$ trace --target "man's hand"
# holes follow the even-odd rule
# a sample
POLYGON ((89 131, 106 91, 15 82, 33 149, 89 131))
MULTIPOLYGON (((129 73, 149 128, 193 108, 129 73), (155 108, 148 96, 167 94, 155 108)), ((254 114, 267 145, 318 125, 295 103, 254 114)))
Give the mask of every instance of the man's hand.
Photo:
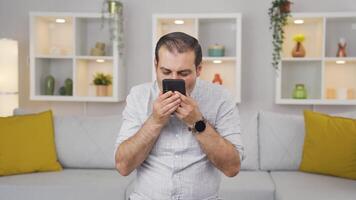
POLYGON ((180 104, 181 100, 179 94, 175 94, 172 92, 167 92, 164 94, 160 93, 159 97, 154 101, 153 106, 153 110, 151 115, 145 122, 138 132, 128 139, 121 143, 117 150, 116 155, 116 167, 120 174, 125 176, 129 174, 140 165, 142 164, 149 154, 153 147, 157 139, 161 132, 162 127, 166 124, 169 119, 171 114, 177 109, 180 104))
POLYGON ((199 107, 197 103, 194 99, 189 96, 186 96, 178 92, 175 92, 177 95, 178 93, 180 97, 182 101, 181 101, 180 105, 176 111, 175 114, 178 118, 184 122, 188 127, 192 127, 194 124, 196 122, 202 119, 202 115, 199 109, 199 107))
POLYGON ((169 91, 165 93, 160 92, 159 97, 154 101, 153 106, 153 111, 151 116, 156 125, 164 126, 167 122, 169 119, 171 114, 175 112, 179 106, 181 102, 180 94, 176 94, 170 91, 169 91))
MULTIPOLYGON (((201 148, 208 158, 213 164, 216 167, 221 171, 227 176, 232 177, 236 175, 239 172, 241 164, 239 153, 235 148, 233 144, 224 138, 208 123, 206 123, 206 128, 203 134, 195 134, 195 137, 200 145, 201 148)), ((185 96, 180 93, 180 97, 182 101, 175 114, 179 119, 186 123, 187 127, 192 127, 196 122, 202 119, 202 115, 199 109, 197 102, 189 96, 185 96)))

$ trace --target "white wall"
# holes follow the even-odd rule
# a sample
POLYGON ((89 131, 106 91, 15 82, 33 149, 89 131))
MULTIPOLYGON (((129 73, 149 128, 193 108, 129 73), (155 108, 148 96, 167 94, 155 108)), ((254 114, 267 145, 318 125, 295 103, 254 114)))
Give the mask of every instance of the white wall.
MULTIPOLYGON (((184 13, 229 12, 239 12, 243 13, 242 36, 242 102, 240 106, 243 121, 248 120, 259 110, 268 110, 272 111, 299 114, 305 109, 312 109, 332 113, 356 110, 356 106, 301 106, 279 105, 274 104, 275 80, 275 74, 271 64, 271 54, 272 48, 267 11, 270 5, 271 0, 121 0, 124 4, 127 80, 127 89, 144 82, 151 81, 151 33, 151 14, 156 13, 184 13)), ((29 52, 29 11, 77 12, 100 12, 103 0, 0 0, 0 38, 6 37, 15 39, 19 41, 20 69, 20 107, 32 111, 37 111, 52 108, 56 114, 77 114, 100 115, 121 113, 125 103, 83 103, 61 102, 47 102, 29 101, 29 67, 27 59, 29 52)), ((356 3, 352 0, 294 0, 292 7, 293 12, 356 12, 356 3)))

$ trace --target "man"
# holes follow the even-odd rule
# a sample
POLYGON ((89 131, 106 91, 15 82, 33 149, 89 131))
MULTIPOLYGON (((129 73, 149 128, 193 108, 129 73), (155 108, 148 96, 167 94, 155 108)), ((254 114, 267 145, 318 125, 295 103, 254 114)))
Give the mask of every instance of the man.
POLYGON ((115 157, 117 169, 121 175, 125 176, 137 169, 134 191, 130 196, 130 200, 163 200, 172 199, 195 200, 212 200, 218 199, 218 194, 221 172, 227 176, 232 177, 239 173, 243 152, 243 148, 240 138, 240 125, 238 111, 233 99, 223 87, 197 79, 202 71, 201 63, 202 57, 201 47, 196 39, 184 33, 176 32, 163 36, 157 43, 155 53, 155 67, 157 80, 155 82, 141 85, 132 88, 127 98, 127 105, 123 112, 123 123, 116 142, 117 148, 115 157), (184 79, 186 86, 186 96, 177 92, 171 92, 162 93, 162 79, 184 79))

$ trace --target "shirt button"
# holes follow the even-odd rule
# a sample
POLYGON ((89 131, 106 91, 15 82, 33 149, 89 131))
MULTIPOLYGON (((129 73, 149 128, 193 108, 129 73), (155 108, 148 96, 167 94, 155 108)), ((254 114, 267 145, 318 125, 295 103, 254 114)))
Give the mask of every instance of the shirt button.
POLYGON ((175 158, 178 158, 178 155, 175 155, 175 158))
POLYGON ((178 139, 179 135, 178 134, 175 135, 178 139))

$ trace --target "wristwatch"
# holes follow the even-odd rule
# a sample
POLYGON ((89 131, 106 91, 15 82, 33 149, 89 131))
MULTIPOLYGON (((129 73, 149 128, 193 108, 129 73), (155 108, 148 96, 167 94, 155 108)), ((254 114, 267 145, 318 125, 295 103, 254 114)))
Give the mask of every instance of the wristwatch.
POLYGON ((196 134, 199 133, 203 132, 206 128, 206 121, 204 117, 202 119, 197 121, 193 126, 194 127, 189 127, 189 130, 193 132, 192 133, 196 134))

